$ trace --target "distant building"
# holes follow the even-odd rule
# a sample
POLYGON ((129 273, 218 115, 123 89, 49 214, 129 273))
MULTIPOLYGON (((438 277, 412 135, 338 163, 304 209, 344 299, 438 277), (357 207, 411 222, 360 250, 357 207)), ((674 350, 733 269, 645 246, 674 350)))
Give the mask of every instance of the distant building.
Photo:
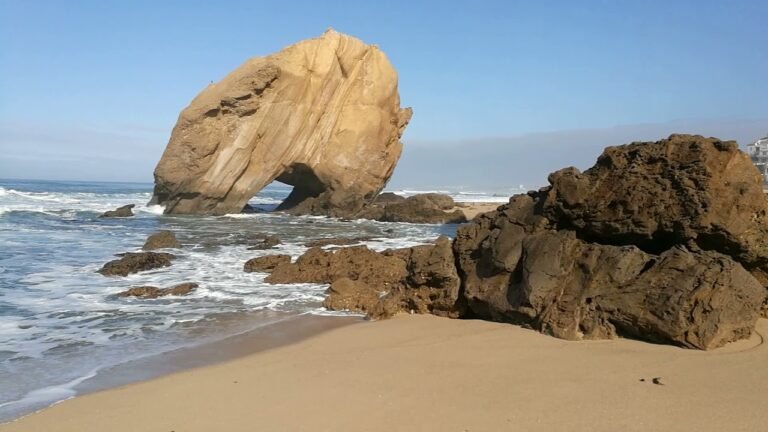
POLYGON ((768 186, 768 136, 758 139, 758 140, 751 144, 747 145, 747 152, 750 156, 755 166, 756 166, 763 176, 764 186, 768 186))

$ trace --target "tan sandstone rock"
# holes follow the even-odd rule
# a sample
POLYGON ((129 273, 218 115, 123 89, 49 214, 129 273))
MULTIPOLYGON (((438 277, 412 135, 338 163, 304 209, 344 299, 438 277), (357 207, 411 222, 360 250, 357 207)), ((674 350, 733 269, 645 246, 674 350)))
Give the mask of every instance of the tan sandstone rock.
POLYGON ((274 180, 295 186, 293 192, 278 209, 296 212, 344 216, 353 215, 376 196, 391 176, 402 149, 399 139, 412 115, 411 108, 400 109, 396 72, 380 48, 328 29, 321 37, 300 42, 270 56, 250 59, 219 82, 205 88, 180 115, 167 147, 155 171, 154 203, 165 205, 165 213, 184 214, 222 214, 239 212, 253 195, 274 180))

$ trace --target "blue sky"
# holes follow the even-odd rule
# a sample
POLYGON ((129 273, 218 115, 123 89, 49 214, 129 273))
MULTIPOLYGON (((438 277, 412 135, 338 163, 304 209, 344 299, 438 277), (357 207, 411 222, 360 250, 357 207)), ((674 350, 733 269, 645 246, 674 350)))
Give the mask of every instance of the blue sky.
MULTIPOLYGON (((150 181, 152 168, 161 154, 179 111, 212 80, 218 80, 249 57, 268 54, 299 40, 316 36, 331 27, 382 47, 400 74, 401 101, 416 112, 405 136, 406 158, 419 153, 409 149, 470 151, 477 146, 494 146, 509 159, 508 170, 529 163, 516 157, 515 145, 537 146, 536 137, 568 131, 636 131, 639 124, 650 140, 674 131, 696 132, 699 126, 725 137, 746 141, 768 132, 768 55, 765 19, 768 15, 767 1, 518 1, 432 2, 202 1, 50 2, 0 0, 0 177, 29 177, 150 181)), ((394 179, 406 185, 413 172, 398 170, 394 179)), ((589 147, 586 160, 593 161, 601 149, 589 147)), ((511 176, 510 183, 536 181, 511 176)), ((618 135, 614 139, 633 140, 633 136, 618 135)), ((568 148, 583 148, 579 141, 568 148)))

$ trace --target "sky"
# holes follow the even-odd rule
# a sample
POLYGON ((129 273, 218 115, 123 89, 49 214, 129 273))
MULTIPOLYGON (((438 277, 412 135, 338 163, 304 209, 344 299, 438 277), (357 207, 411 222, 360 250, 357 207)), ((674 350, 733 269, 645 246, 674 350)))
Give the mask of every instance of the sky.
POLYGON ((402 140, 406 148, 390 185, 397 187, 515 185, 544 183, 548 172, 570 164, 584 169, 592 164, 604 146, 640 140, 655 140, 676 132, 698 133, 746 143, 768 133, 768 55, 765 19, 768 15, 768 1, 654 1, 345 1, 127 1, 123 2, 0 0, 0 178, 27 178, 122 181, 152 181, 152 171, 162 153, 179 112, 211 81, 217 81, 250 57, 269 54, 302 39, 318 36, 329 27, 379 45, 399 72, 402 105, 414 108, 414 116, 402 140))

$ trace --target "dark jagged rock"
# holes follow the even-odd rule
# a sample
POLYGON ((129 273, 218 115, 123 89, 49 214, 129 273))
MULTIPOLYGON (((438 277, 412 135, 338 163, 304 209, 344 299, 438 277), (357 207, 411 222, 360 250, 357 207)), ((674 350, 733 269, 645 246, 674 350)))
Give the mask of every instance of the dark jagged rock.
POLYGON ((186 295, 195 290, 199 285, 196 283, 183 283, 170 288, 160 288, 152 286, 143 286, 130 288, 130 289, 117 294, 118 297, 138 297, 151 299, 164 296, 171 295, 177 296, 186 295))
POLYGON ((255 245, 247 248, 249 250, 264 250, 271 249, 280 244, 281 244, 281 240, 278 236, 272 235, 265 235, 261 241, 255 245))
POLYGON ((142 248, 142 249, 146 251, 165 248, 180 248, 181 245, 173 232, 166 230, 161 230, 149 236, 142 248))
POLYGON ((327 291, 328 295, 322 304, 326 309, 340 311, 351 311, 365 313, 368 318, 375 319, 380 319, 389 317, 395 314, 401 310, 398 302, 393 295, 383 295, 380 289, 361 280, 354 280, 344 277, 333 281, 327 291))
POLYGON ((406 275, 405 262, 396 258, 383 255, 371 250, 364 246, 354 246, 333 251, 326 251, 319 247, 311 248, 297 259, 295 263, 278 266, 265 280, 269 283, 331 283, 335 280, 345 277, 355 280, 359 279, 386 289, 391 282, 403 279, 406 275))
POLYGON ((671 343, 690 348, 710 349, 750 335, 767 292, 755 277, 762 275, 763 240, 756 234, 764 232, 765 200, 751 201, 762 193, 759 175, 747 158, 733 144, 695 136, 672 136, 668 140, 608 148, 595 166, 582 174, 571 168, 550 175, 551 186, 533 194, 511 197, 510 203, 459 228, 454 245, 469 316, 527 325, 565 339, 604 338, 620 334, 656 342, 671 343))
POLYGON ((593 167, 582 173, 572 167, 550 174, 551 187, 545 190, 542 198, 543 214, 560 228, 574 230, 584 239, 606 244, 624 245, 631 244, 650 252, 661 252, 675 245, 692 241, 704 250, 714 250, 731 256, 759 277, 768 274, 768 204, 762 190, 762 177, 754 167, 748 155, 738 150, 737 142, 687 135, 672 135, 668 139, 653 143, 639 143, 607 148, 593 167))
POLYGON ((117 209, 104 212, 100 217, 103 218, 113 218, 126 217, 130 217, 134 216, 132 210, 135 206, 135 204, 129 204, 124 206, 118 207, 117 209))
POLYGON ((656 256, 632 246, 617 246, 588 243, 577 238, 574 232, 553 230, 547 223, 535 228, 510 211, 482 217, 480 223, 460 228, 455 245, 463 278, 464 296, 473 315, 485 319, 527 325, 558 337, 572 340, 608 338, 621 334, 658 342, 672 343, 691 348, 709 349, 749 335, 757 318, 759 305, 764 298, 764 289, 743 267, 726 256, 712 251, 690 251, 679 245, 656 256))
MULTIPOLYGON (((310 282, 331 284, 325 307, 361 311, 377 319, 403 311, 508 322, 527 326, 557 337, 574 340, 609 338, 621 335, 690 348, 711 349, 749 336, 761 311, 766 311, 766 206, 759 173, 733 143, 693 136, 675 135, 666 140, 608 148, 594 167, 581 174, 575 169, 562 170, 549 176, 552 185, 537 192, 511 197, 509 203, 460 227, 452 246, 445 237, 432 245, 376 253, 361 246, 329 251, 314 247, 292 264, 278 265, 266 281, 276 283, 310 282)), ((438 212, 441 204, 414 197, 378 208, 382 217, 391 206, 418 205, 438 212)))
POLYGON ((257 208, 252 206, 249 204, 245 204, 241 211, 241 213, 246 214, 250 214, 263 213, 263 211, 257 208))
POLYGON ((387 205, 384 209, 382 216, 376 220, 387 222, 402 222, 415 223, 442 224, 463 223, 467 221, 466 217, 462 211, 458 210, 451 212, 447 212, 434 205, 427 201, 420 201, 416 200, 417 196, 407 198, 404 202, 387 205))
POLYGON ((454 266, 450 240, 442 236, 435 244, 386 251, 379 253, 362 246, 356 246, 330 251, 315 247, 309 250, 294 263, 277 266, 265 280, 269 283, 331 283, 328 297, 324 303, 325 307, 335 310, 351 310, 367 313, 370 318, 388 317, 399 311, 413 311, 455 317, 459 317, 459 279, 454 266))
POLYGON ((106 263, 97 273, 107 276, 126 276, 129 274, 164 267, 170 266, 172 261, 176 257, 168 253, 146 252, 139 252, 137 253, 128 253, 122 254, 121 258, 106 263))
POLYGON ((462 211, 456 210, 451 212, 447 211, 455 207, 455 203, 450 196, 433 193, 415 195, 404 199, 387 198, 382 202, 378 200, 358 214, 359 218, 376 220, 386 222, 424 223, 433 224, 464 223, 467 219, 462 211))
POLYGON ((278 255, 269 255, 248 260, 244 265, 244 272, 268 272, 280 265, 290 263, 291 261, 291 255, 280 254, 278 255))

